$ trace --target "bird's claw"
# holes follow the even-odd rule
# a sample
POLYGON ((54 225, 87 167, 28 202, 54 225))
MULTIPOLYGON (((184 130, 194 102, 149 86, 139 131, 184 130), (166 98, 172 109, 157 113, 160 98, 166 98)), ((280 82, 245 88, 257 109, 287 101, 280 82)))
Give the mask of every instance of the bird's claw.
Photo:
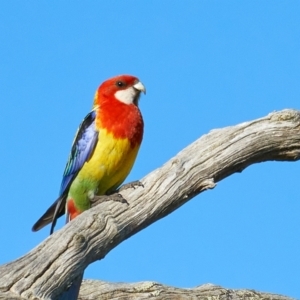
POLYGON ((127 189, 132 188, 134 189, 140 186, 140 187, 144 187, 144 186, 141 182, 137 180, 123 185, 116 191, 114 191, 114 193, 106 195, 96 196, 91 200, 91 206, 93 207, 101 203, 108 201, 114 201, 122 203, 129 205, 129 204, 125 198, 121 195, 122 194, 117 193, 127 189))
POLYGON ((140 187, 144 187, 144 185, 138 180, 134 181, 133 181, 129 183, 125 184, 120 187, 118 191, 120 192, 121 191, 125 190, 129 188, 133 188, 134 189, 140 186, 140 187))
POLYGON ((110 199, 109 200, 115 201, 129 205, 129 204, 125 198, 120 194, 118 193, 116 193, 109 196, 110 199))
POLYGON ((127 201, 122 195, 118 193, 113 193, 115 194, 107 195, 95 196, 91 201, 91 206, 93 207, 101 203, 108 201, 114 201, 122 203, 129 205, 127 201))

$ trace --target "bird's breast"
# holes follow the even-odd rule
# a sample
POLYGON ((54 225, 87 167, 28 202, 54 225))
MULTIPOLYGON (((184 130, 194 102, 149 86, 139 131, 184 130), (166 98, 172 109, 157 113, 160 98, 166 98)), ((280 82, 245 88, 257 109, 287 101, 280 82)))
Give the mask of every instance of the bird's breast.
POLYGON ((136 158, 139 147, 139 145, 132 146, 131 142, 126 138, 115 138, 112 133, 107 132, 107 130, 103 129, 99 133, 99 138, 95 149, 89 161, 85 163, 77 177, 82 182, 86 182, 87 188, 94 190, 95 194, 101 195, 106 193, 111 190, 118 187, 125 179, 132 167, 136 158))
POLYGON ((96 122, 96 128, 99 128, 102 132, 104 128, 107 133, 111 133, 115 138, 120 139, 126 139, 130 142, 132 147, 138 146, 142 143, 144 125, 142 116, 138 107, 134 105, 127 105, 118 101, 114 101, 107 103, 103 104, 99 109, 97 113, 96 122))
POLYGON ((95 128, 98 132, 98 140, 94 151, 87 162, 83 166, 72 183, 69 190, 68 199, 73 199, 76 207, 79 211, 84 211, 90 207, 91 195, 103 195, 116 189, 125 179, 129 173, 135 161, 143 136, 143 120, 138 107, 126 105, 122 107, 119 105, 111 105, 107 107, 103 106, 98 110, 95 124, 95 128))

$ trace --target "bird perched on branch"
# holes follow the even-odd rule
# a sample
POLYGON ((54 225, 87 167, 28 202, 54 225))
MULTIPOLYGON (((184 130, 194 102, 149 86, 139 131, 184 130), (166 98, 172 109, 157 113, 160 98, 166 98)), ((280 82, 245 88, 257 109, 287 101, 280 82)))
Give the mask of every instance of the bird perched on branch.
POLYGON ((129 75, 120 75, 107 80, 101 84, 96 92, 92 110, 87 115, 79 127, 74 140, 69 158, 66 165, 58 198, 34 225, 32 230, 37 231, 52 222, 50 234, 53 232, 57 219, 65 213, 67 217, 67 222, 73 219, 81 213, 91 207, 91 201, 95 195, 104 195, 112 192, 123 182, 129 173, 135 161, 143 136, 143 119, 138 104, 141 92, 146 92, 144 85, 136 77, 129 75))

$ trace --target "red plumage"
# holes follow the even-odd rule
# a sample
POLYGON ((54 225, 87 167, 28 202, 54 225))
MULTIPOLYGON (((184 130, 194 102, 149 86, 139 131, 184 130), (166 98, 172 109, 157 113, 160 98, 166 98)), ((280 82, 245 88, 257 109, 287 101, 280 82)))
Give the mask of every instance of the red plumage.
POLYGON ((138 98, 134 103, 128 104, 122 102, 115 97, 116 92, 122 90, 126 90, 128 86, 132 86, 137 82, 139 82, 138 78, 130 75, 121 75, 108 80, 101 84, 97 91, 94 102, 94 106, 97 105, 101 111, 101 114, 97 114, 96 125, 99 128, 105 128, 109 132, 113 134, 115 138, 126 138, 130 141, 132 148, 140 144, 143 137, 143 129, 144 125, 141 113, 138 107, 138 98), (120 87, 115 83, 122 82, 124 86, 120 87))

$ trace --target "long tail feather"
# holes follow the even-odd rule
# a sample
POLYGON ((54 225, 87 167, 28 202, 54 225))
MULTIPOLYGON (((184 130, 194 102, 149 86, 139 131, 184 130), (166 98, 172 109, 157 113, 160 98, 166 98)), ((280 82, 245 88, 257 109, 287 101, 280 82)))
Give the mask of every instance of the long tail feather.
POLYGON ((57 220, 60 217, 65 213, 65 207, 66 197, 67 196, 63 195, 57 199, 47 210, 37 222, 33 225, 32 230, 33 231, 37 231, 39 230, 48 224, 52 222, 51 228, 50 230, 50 234, 52 234, 57 220))

